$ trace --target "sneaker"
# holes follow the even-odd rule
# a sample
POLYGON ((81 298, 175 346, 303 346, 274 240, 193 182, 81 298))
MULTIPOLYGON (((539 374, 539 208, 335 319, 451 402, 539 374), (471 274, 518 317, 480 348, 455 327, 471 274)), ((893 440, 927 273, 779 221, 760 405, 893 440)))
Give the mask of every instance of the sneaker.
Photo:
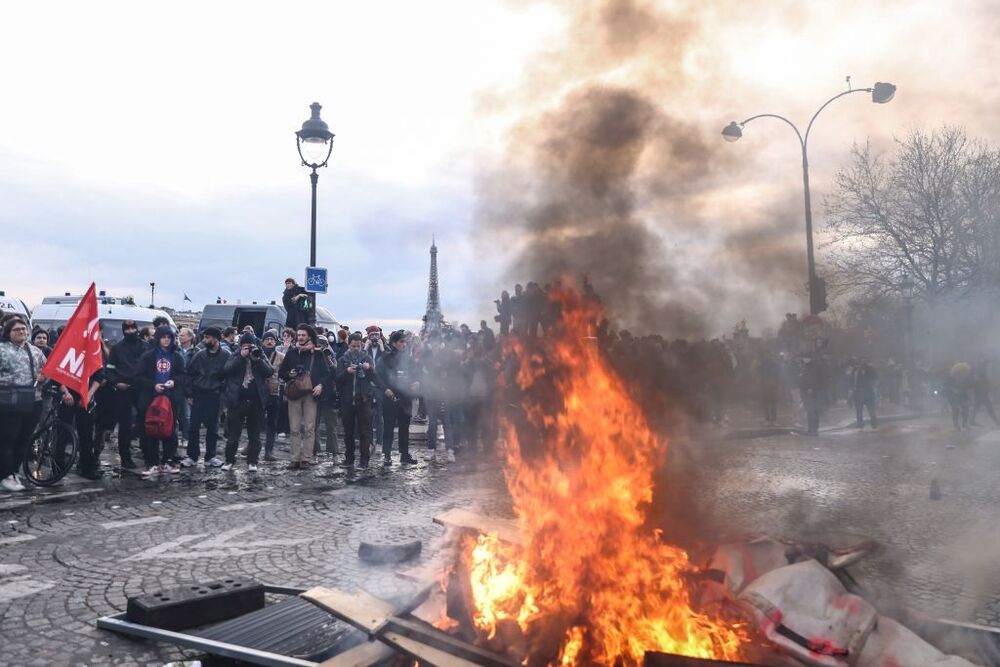
POLYGON ((173 463, 168 464, 163 466, 163 470, 171 474, 177 474, 180 472, 180 468, 177 464, 173 463))
POLYGON ((180 466, 187 468, 194 466, 196 462, 190 457, 186 457, 180 461, 180 466))
POLYGON ((419 462, 413 457, 409 455, 406 456, 401 458, 401 463, 411 464, 415 464, 419 462))
POLYGON ((147 478, 157 476, 160 472, 160 467, 155 465, 150 467, 143 471, 142 477, 147 478))
POLYGON ((224 465, 224 461, 216 456, 209 460, 207 464, 212 467, 220 467, 224 465))
POLYGON ((221 470, 226 471, 232 470, 233 464, 234 463, 226 462, 225 463, 221 465, 221 470))
POLYGON ((0 487, 4 490, 14 492, 23 490, 24 488, 13 474, 0 481, 0 487))
POLYGON ((273 462, 277 460, 272 454, 265 454, 264 458, 262 459, 266 462, 273 462))
POLYGON ((392 464, 392 460, 390 455, 385 455, 384 458, 384 465, 389 466, 393 465, 392 464))
POLYGON ((259 467, 255 464, 248 464, 247 468, 248 472, 257 472, 259 467))

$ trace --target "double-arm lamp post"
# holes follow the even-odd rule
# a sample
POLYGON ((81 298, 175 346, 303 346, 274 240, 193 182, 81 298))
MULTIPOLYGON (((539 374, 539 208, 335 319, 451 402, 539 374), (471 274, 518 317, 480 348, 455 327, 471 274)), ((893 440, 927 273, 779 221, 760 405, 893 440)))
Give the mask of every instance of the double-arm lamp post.
POLYGON ((311 168, 310 178, 312 187, 311 214, 310 266, 316 266, 317 226, 316 222, 318 169, 326 166, 332 151, 332 142, 334 135, 329 129, 327 123, 320 118, 321 105, 315 102, 310 105, 311 117, 304 122, 300 130, 296 132, 297 142, 297 148, 303 165, 311 168))
POLYGON ((803 178, 806 237, 807 243, 808 283, 810 302, 810 313, 815 315, 826 309, 825 283, 816 276, 813 243, 811 203, 807 152, 810 133, 814 122, 821 112, 833 101, 853 93, 869 92, 873 103, 882 104, 889 102, 894 96, 897 87, 889 83, 879 82, 870 88, 850 89, 834 96, 825 102, 812 117, 804 135, 793 122, 781 115, 768 113, 752 116, 741 122, 733 121, 722 130, 723 139, 732 143, 742 137, 742 129, 750 122, 756 119, 766 117, 775 118, 784 122, 792 128, 800 142, 803 178))

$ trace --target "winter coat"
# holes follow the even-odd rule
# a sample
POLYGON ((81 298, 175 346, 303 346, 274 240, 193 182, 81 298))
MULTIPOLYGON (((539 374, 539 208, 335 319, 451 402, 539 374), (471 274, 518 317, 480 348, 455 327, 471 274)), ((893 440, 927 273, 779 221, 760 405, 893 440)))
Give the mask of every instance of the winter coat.
POLYGON ((330 372, 324 360, 322 351, 314 349, 311 353, 300 351, 298 347, 293 347, 287 351, 278 371, 279 379, 287 383, 291 382, 290 372, 298 368, 304 370, 309 369, 311 360, 311 376, 313 388, 321 384, 325 391, 329 390, 332 379, 330 372))
POLYGON ((124 338, 112 346, 107 364, 107 373, 109 381, 113 383, 123 382, 130 385, 130 379, 135 373, 138 361, 147 348, 137 336, 132 340, 124 338))
POLYGON ((293 297, 303 294, 309 295, 307 291, 303 286, 295 285, 294 287, 284 290, 282 297, 282 302, 286 312, 286 326, 295 329, 299 324, 306 323, 310 323, 315 321, 314 308, 304 312, 300 305, 303 300, 293 301, 293 297))
POLYGON ((376 389, 383 390, 381 380, 377 376, 374 362, 370 355, 362 351, 355 353, 349 349, 338 361, 336 376, 337 387, 342 403, 353 400, 371 400, 376 389), (357 373, 353 374, 347 371, 354 364, 362 364, 366 362, 370 364, 370 368, 363 371, 364 378, 357 373))
POLYGON ((187 395, 193 395, 199 392, 221 392, 225 376, 225 367, 227 360, 233 355, 227 350, 220 346, 216 353, 209 353, 207 349, 199 350, 191 359, 185 369, 187 377, 187 395))
MULTIPOLYGON (((45 361, 45 357, 41 350, 29 342, 20 347, 9 341, 0 342, 0 386, 6 387, 17 386, 30 386, 34 384, 45 361), (32 374, 32 363, 34 367, 34 374, 32 374)), ((35 399, 41 400, 40 388, 36 386, 35 399)))
POLYGON ((400 408, 405 414, 411 414, 414 391, 411 386, 419 380, 417 368, 411 357, 407 353, 391 349, 383 358, 382 363, 377 368, 377 373, 384 393, 385 388, 391 389, 400 408))
POLYGON ((274 369, 263 354, 260 358, 245 358, 239 354, 229 355, 225 363, 224 370, 225 377, 223 395, 223 402, 226 406, 233 407, 238 406, 241 400, 242 384, 245 376, 246 364, 250 364, 255 386, 261 406, 265 406, 270 392, 267 380, 274 375, 274 369))
POLYGON ((278 396, 280 392, 281 383, 278 376, 278 371, 285 356, 283 352, 278 351, 276 347, 270 357, 265 349, 264 355, 268 360, 274 370, 267 380, 270 396, 278 396))

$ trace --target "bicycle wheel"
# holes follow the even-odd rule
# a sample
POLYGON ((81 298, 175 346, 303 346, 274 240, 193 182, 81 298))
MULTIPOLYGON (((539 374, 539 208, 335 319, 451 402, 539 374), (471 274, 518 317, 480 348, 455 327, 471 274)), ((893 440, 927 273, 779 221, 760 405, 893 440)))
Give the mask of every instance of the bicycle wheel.
POLYGON ((63 478, 73 466, 77 455, 78 437, 74 427, 59 420, 52 420, 35 433, 33 441, 22 467, 23 474, 31 484, 42 487, 54 484, 63 478))

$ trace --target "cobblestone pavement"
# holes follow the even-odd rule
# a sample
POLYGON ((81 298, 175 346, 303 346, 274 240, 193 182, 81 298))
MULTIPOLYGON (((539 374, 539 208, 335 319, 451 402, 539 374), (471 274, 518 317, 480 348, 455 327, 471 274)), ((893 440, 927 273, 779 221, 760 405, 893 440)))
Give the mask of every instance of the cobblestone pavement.
MULTIPOLYGON (((0 495, 0 664, 22 665, 158 664, 195 655, 163 644, 131 641, 93 627, 96 617, 124 610, 127 597, 184 583, 237 575, 286 586, 362 586, 378 595, 393 595, 404 585, 391 566, 367 566, 356 557, 360 541, 423 540, 423 562, 434 556, 443 532, 430 518, 451 507, 468 507, 495 515, 511 512, 495 461, 461 459, 451 464, 431 463, 418 445, 419 465, 408 468, 373 466, 366 472, 351 476, 327 457, 312 471, 288 471, 286 463, 265 464, 255 476, 248 475, 241 461, 233 472, 193 470, 155 482, 109 476, 99 483, 71 484, 42 493, 0 495)), ((760 532, 791 538, 848 532, 876 538, 885 548, 857 568, 860 581, 874 591, 932 614, 993 624, 1000 624, 1000 577, 993 576, 1000 543, 996 529, 1000 491, 996 479, 1000 464, 1000 431, 953 434, 939 418, 885 424, 878 432, 834 429, 817 438, 793 436, 732 440, 708 433, 672 444, 674 454, 699 462, 698 489, 688 501, 713 516, 721 531, 760 532), (936 477, 943 498, 931 501, 928 488, 936 477)))

